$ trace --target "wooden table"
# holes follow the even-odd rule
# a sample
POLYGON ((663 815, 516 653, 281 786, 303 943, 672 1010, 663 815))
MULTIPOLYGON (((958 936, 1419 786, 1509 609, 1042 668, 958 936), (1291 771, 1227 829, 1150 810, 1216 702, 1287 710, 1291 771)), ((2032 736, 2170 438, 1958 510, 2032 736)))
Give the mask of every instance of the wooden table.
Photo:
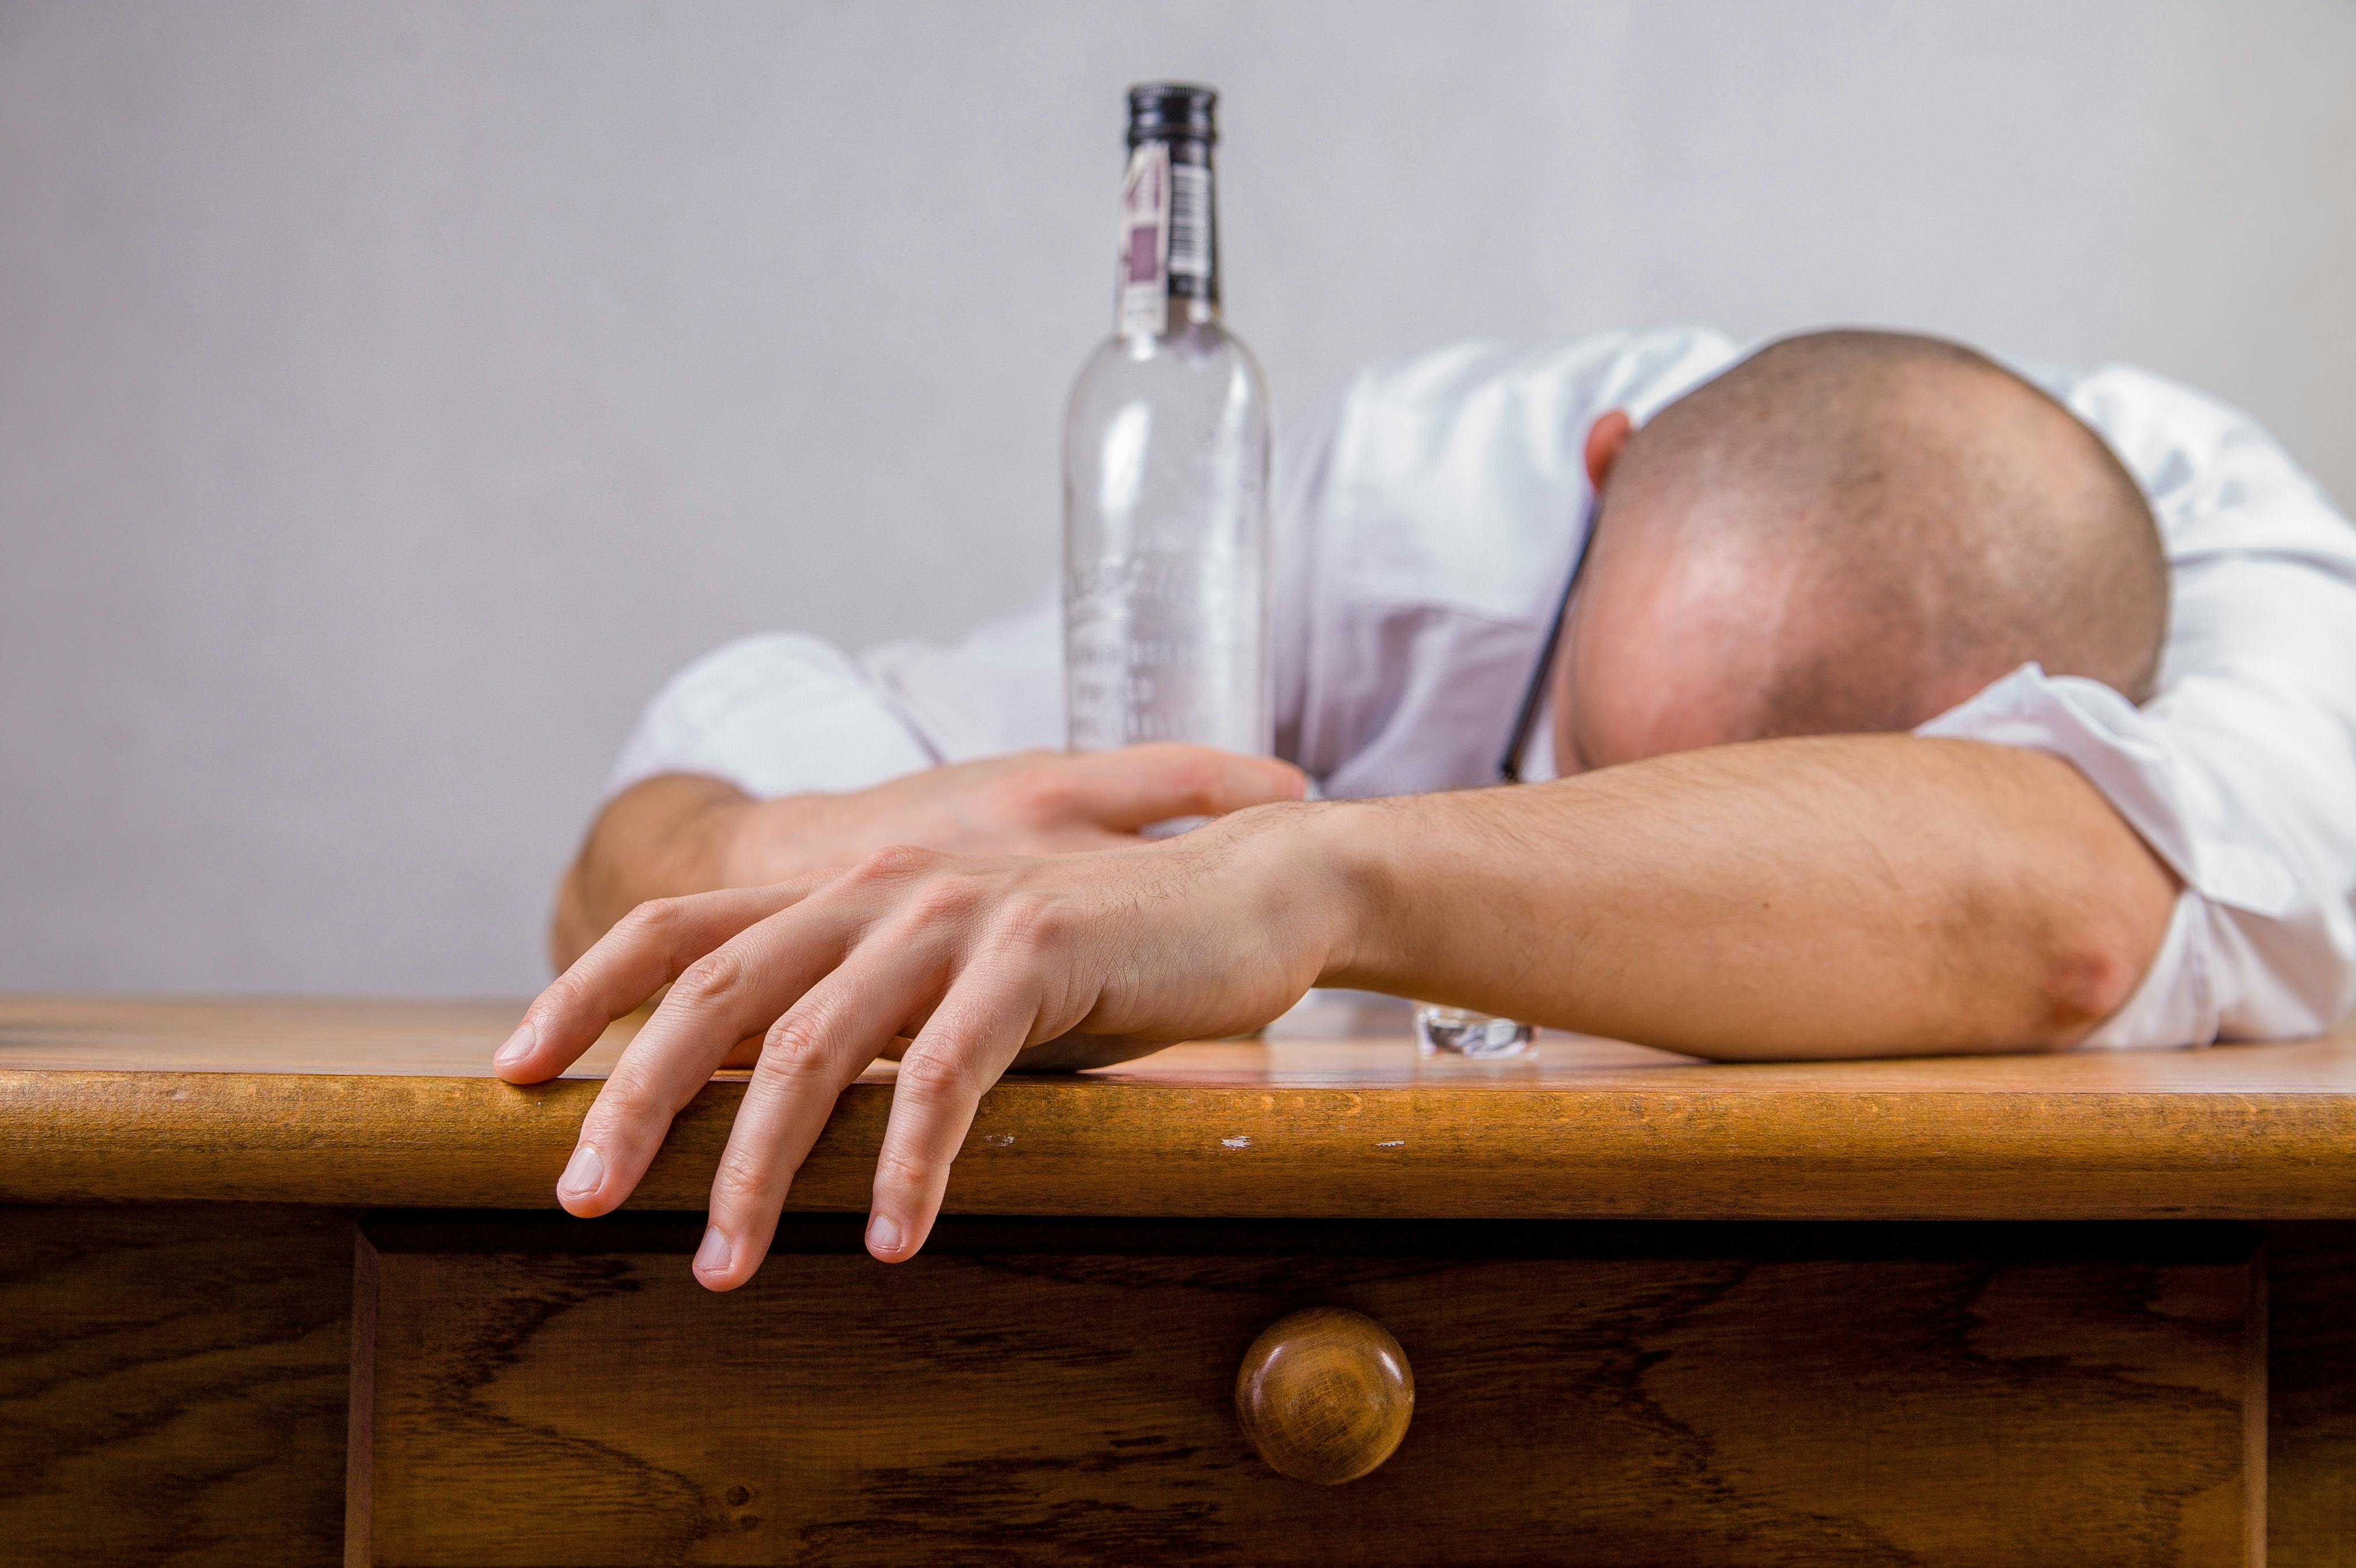
MULTIPOLYGON (((1098 1075, 1007 1080, 985 1100, 926 1255, 888 1269, 859 1250, 859 1219, 891 1090, 882 1068, 849 1093, 798 1183, 775 1257, 744 1291, 708 1295, 685 1267, 741 1081, 724 1075, 689 1109, 628 1210, 585 1223, 554 1211, 550 1195, 594 1082, 506 1087, 484 1069, 516 1006, 17 999, 0 1002, 0 1562, 709 1563, 2356 1563, 2356 1039, 2147 1054, 1721 1068, 1604 1042, 1550 1038, 1534 1060, 1419 1062, 1404 1036, 1192 1045, 1098 1075), (1325 1488, 1278 1476, 1238 1431, 1233 1384, 1247 1346, 1289 1311, 1346 1306, 1389 1328, 1412 1368, 1415 1413, 1394 1455, 1364 1478, 1325 1488)), ((618 1026, 582 1069, 594 1077, 628 1032, 618 1026)))

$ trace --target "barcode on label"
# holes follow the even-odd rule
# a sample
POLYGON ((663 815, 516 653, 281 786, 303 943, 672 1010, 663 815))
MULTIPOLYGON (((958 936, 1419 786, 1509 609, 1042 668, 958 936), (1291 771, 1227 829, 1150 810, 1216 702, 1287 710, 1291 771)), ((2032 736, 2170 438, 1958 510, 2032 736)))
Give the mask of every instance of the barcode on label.
POLYGON ((1168 267, 1170 274, 1206 279, 1212 271, 1210 176, 1206 167, 1174 163, 1171 167, 1171 201, 1168 267))

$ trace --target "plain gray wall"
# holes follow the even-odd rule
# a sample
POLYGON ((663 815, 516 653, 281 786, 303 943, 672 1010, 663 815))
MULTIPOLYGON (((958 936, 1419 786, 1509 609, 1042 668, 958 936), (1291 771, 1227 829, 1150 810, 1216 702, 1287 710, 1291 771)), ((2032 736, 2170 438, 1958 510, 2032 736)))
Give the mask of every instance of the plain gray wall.
POLYGON ((1043 580, 1054 562, 1059 406, 1070 375, 1107 324, 1122 86, 1150 75, 1190 76, 1224 89, 1223 200, 1232 317, 1294 406, 1362 360, 1474 334, 1533 338, 1688 319, 1752 335, 1840 320, 1923 326, 2040 359, 2137 361, 2252 407, 2343 498, 2356 497, 2356 11, 2344 2, 1381 4, 294 5, 60 4, 0 5, 0 987, 519 993, 539 983, 548 896, 636 710, 669 671, 733 634, 792 625, 847 641, 958 631, 1043 580))

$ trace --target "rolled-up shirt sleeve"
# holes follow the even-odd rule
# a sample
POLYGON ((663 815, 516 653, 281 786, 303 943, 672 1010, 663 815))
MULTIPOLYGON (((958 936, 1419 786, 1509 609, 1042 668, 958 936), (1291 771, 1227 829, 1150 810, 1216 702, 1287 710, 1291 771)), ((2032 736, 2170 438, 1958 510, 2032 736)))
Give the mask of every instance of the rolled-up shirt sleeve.
POLYGON ((738 639, 699 659, 669 681, 649 703, 607 777, 607 797, 659 774, 683 773, 717 777, 760 799, 864 789, 944 762, 1061 745, 1064 725, 1059 596, 1051 584, 1016 611, 985 622, 953 644, 894 641, 854 657, 822 639, 800 633, 771 632, 738 639))
POLYGON ((757 798, 861 789, 923 768, 937 760, 918 732, 859 664, 818 637, 783 632, 744 637, 701 657, 671 679, 649 703, 607 777, 608 796, 656 776, 682 772, 720 778, 757 798))
POLYGON ((2150 495, 2171 558, 2171 620, 2156 694, 2140 708, 2102 683, 2024 666, 1917 733, 2037 747, 2071 760, 2181 880, 2182 889, 2159 952, 2131 1000, 2085 1043, 2096 1047, 2190 1047, 2220 1039, 2297 1037, 2326 1031, 2356 1006, 2356 531, 2260 429, 2231 410, 2142 373, 2113 369, 2076 385, 2067 401, 2109 439, 2150 495))

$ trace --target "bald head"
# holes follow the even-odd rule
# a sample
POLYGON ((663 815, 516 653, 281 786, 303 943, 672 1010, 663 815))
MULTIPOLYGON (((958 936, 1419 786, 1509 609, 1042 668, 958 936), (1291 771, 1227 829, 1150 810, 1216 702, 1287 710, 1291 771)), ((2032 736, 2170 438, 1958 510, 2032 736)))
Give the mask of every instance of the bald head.
POLYGON ((2054 673, 2092 676, 2139 701, 2149 693, 2168 616, 2168 570, 2151 513, 2136 483, 2094 434, 2039 390, 1968 349, 1924 337, 1844 329, 1775 343, 1677 401, 1624 440, 1609 415, 1590 437, 1590 466, 1603 470, 1598 523, 1569 627, 1558 710, 1558 755, 1569 768, 1743 739, 1913 728, 2029 660, 2054 673))

